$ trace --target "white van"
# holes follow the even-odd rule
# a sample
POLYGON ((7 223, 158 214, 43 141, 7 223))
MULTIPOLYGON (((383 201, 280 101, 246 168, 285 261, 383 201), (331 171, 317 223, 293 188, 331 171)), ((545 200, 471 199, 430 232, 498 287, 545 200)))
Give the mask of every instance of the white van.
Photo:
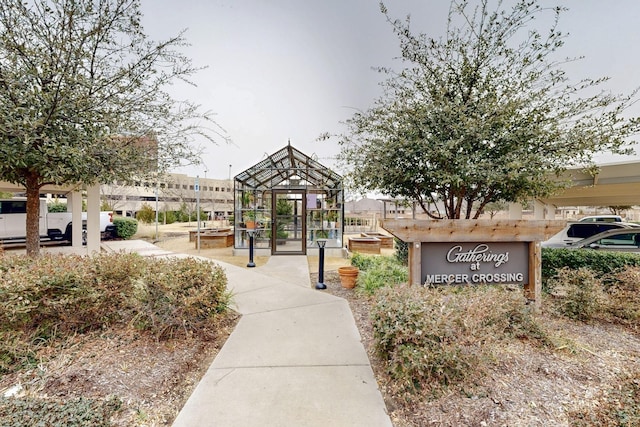
MULTIPOLYGON (((17 198, 13 199, 0 199, 0 240, 26 240, 26 204, 27 202, 25 198, 17 198)), ((40 200, 39 225, 39 234, 41 238, 47 238, 53 240, 67 240, 71 241, 72 229, 72 212, 63 212, 49 213, 47 207, 46 200, 40 200)), ((112 221, 112 212, 100 212, 100 229, 102 238, 116 237, 116 231, 115 226, 112 221)), ((86 212, 83 212, 83 229, 86 219, 86 212)))

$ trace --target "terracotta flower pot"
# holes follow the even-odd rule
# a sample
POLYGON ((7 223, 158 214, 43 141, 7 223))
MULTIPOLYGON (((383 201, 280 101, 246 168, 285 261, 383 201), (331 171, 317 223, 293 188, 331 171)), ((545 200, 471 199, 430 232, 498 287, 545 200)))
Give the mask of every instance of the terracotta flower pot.
POLYGON ((349 289, 353 289, 356 285, 356 281, 360 270, 356 267, 350 266, 343 267, 338 267, 338 273, 340 277, 342 287, 349 289))

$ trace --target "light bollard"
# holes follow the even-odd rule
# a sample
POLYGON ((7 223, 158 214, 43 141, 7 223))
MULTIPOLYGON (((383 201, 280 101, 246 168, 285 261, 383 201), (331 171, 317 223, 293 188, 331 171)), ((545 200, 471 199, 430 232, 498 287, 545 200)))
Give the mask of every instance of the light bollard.
POLYGON ((324 283, 324 252, 326 243, 326 239, 317 239, 317 243, 319 250, 319 266, 318 281, 315 287, 317 289, 325 289, 328 287, 324 283))
POLYGON ((246 267, 254 267, 256 266, 254 262, 254 240, 255 230, 248 230, 247 232, 249 235, 249 262, 246 267))

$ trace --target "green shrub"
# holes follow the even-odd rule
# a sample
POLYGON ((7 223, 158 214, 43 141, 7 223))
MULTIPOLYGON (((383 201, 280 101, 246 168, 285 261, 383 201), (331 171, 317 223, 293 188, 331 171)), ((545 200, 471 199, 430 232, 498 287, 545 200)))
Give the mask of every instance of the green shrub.
POLYGON ((144 203, 136 214, 136 219, 141 222, 148 224, 155 222, 156 218, 156 214, 154 209, 148 204, 144 203))
POLYGON ((357 267, 361 271, 370 270, 374 265, 379 265, 385 261, 382 256, 374 255, 368 255, 362 254, 358 252, 354 252, 351 257, 350 261, 351 265, 357 267))
POLYGON ((383 263, 360 273, 357 282, 357 290, 370 295, 382 287, 389 286, 395 286, 400 284, 404 284, 408 282, 408 271, 407 267, 395 263, 395 262, 391 262, 383 263))
POLYGON ((68 204, 57 201, 50 203, 47 204, 47 208, 48 212, 54 213, 63 212, 67 212, 67 205, 68 204))
MULTIPOLYGON (((177 211, 175 211, 176 219, 177 222, 185 222, 196 221, 198 213, 195 208, 190 209, 190 207, 186 203, 182 203, 180 209, 177 211)), ((202 208, 200 210, 200 220, 203 220, 207 218, 206 214, 202 208)))
POLYGON ((137 233, 138 223, 136 219, 125 217, 114 217, 113 222, 116 228, 117 236, 123 239, 129 239, 137 233))
POLYGON ((603 284, 593 271, 587 268, 581 268, 574 270, 567 268, 563 268, 557 272, 556 276, 549 281, 549 292, 554 298, 554 305, 563 315, 576 320, 586 321, 591 319, 603 311, 604 294, 602 293, 603 289, 603 284))
POLYGON ((171 224, 175 223, 177 219, 176 217, 176 213, 173 211, 166 211, 164 212, 160 212, 159 215, 159 222, 165 224, 171 224))
POLYGON ((357 280, 356 289, 360 292, 371 295, 378 289, 385 286, 393 286, 408 282, 408 268, 400 263, 395 257, 372 255, 364 255, 356 252, 352 255, 351 260, 352 265, 359 268, 360 272, 357 280))
POLYGON ((542 327, 530 311, 521 292, 492 286, 464 287, 446 286, 435 288, 428 288, 416 286, 399 286, 392 288, 384 288, 376 293, 376 301, 372 311, 372 320, 376 351, 387 363, 389 373, 406 392, 414 393, 423 390, 435 391, 461 381, 476 373, 484 371, 490 362, 493 346, 502 340, 514 337, 525 338, 530 342, 548 344, 548 339, 542 327))

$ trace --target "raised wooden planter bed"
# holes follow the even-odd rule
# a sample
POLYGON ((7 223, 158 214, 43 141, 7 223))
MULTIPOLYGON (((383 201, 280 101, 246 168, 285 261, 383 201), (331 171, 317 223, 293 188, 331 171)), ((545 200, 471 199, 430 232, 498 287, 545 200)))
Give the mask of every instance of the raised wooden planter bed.
POLYGON ((381 244, 381 240, 375 237, 354 237, 349 239, 348 244, 348 250, 354 252, 374 254, 380 254, 381 244))
MULTIPOLYGON (((201 237, 206 234, 216 233, 223 232, 228 232, 232 230, 229 228, 207 228, 205 229, 201 229, 200 232, 201 237)), ((189 240, 190 242, 198 240, 197 239, 197 235, 198 231, 196 230, 192 230, 190 231, 189 232, 189 240)))
MULTIPOLYGON (((200 234, 200 249, 217 248, 224 248, 232 246, 234 240, 233 236, 233 232, 229 231, 230 232, 224 232, 200 234)), ((198 244, 196 235, 195 239, 195 243, 196 249, 198 244)))
POLYGON ((376 232, 368 232, 366 233, 361 233, 362 238, 363 237, 371 237, 378 238, 381 242, 381 248, 392 249, 393 249, 394 245, 394 241, 392 236, 391 236, 376 232))

